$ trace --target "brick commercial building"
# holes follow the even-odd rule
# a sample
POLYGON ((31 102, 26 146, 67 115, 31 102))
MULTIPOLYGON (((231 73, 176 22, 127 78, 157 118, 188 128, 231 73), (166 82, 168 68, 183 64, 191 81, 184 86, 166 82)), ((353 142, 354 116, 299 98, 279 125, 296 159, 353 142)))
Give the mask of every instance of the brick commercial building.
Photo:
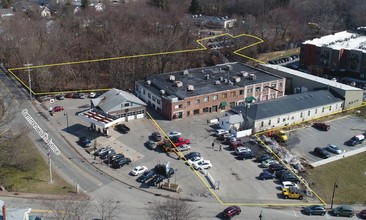
POLYGON ((338 81, 358 86, 362 88, 366 83, 366 27, 362 27, 351 31, 345 31, 307 41, 301 44, 300 59, 300 67, 307 70, 314 75, 325 77, 331 79, 335 77, 338 81))
POLYGON ((248 102, 272 99, 284 96, 285 78, 239 63, 227 63, 214 66, 161 74, 149 77, 146 81, 137 81, 135 84, 135 92, 137 96, 148 104, 152 108, 159 112, 167 119, 172 120, 186 118, 191 116, 227 110, 234 106, 248 102))

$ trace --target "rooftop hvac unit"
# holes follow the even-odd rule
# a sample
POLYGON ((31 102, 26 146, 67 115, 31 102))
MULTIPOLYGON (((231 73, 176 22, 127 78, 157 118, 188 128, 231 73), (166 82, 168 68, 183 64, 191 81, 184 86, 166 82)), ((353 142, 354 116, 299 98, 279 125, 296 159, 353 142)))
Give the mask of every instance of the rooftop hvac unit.
POLYGON ((237 76, 234 76, 233 78, 236 83, 240 82, 241 80, 241 78, 237 76))
POLYGON ((170 75, 169 78, 170 81, 175 81, 175 76, 174 75, 170 75))
POLYGON ((188 70, 184 70, 183 73, 183 75, 188 75, 189 73, 189 71, 188 70))
POLYGON ((216 80, 214 84, 216 85, 220 85, 222 83, 218 80, 216 80))
POLYGON ((219 79, 221 82, 225 79, 223 77, 219 77, 219 79))
POLYGON ((233 82, 229 80, 228 83, 230 85, 234 85, 234 83, 233 82))
POLYGON ((241 72, 241 76, 246 77, 250 74, 246 71, 241 71, 240 74, 241 72))
POLYGON ((209 76, 210 78, 209 74, 206 74, 205 77, 206 80, 209 80, 209 76))
POLYGON ((224 83, 228 83, 228 79, 224 79, 224 83))
POLYGON ((194 86, 192 85, 188 85, 187 88, 188 91, 194 91, 194 86))
POLYGON ((249 74, 249 79, 254 80, 256 80, 256 75, 254 74, 249 74))
POLYGON ((163 96, 165 94, 165 90, 160 90, 160 92, 163 96))
POLYGON ((148 80, 146 81, 149 86, 151 84, 151 80, 148 80))
POLYGON ((183 82, 181 81, 175 81, 176 88, 177 87, 182 87, 183 86, 183 82))

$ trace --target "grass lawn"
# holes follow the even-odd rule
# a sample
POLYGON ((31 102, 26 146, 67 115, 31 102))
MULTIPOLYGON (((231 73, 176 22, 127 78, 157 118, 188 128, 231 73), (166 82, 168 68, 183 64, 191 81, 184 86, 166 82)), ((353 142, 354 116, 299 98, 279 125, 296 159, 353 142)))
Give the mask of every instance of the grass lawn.
POLYGON ((267 53, 259 54, 257 59, 264 62, 268 62, 269 60, 278 59, 282 57, 291 56, 289 55, 299 54, 300 52, 300 48, 293 48, 295 49, 291 49, 282 51, 278 51, 267 53))
POLYGON ((335 191, 334 202, 336 204, 366 204, 366 198, 365 188, 366 178, 366 151, 357 155, 344 158, 334 162, 317 167, 313 169, 308 169, 305 176, 311 187, 323 200, 329 204, 331 203, 332 194, 335 181, 338 180, 338 186, 335 191))
POLYGON ((7 190, 11 191, 22 192, 36 193, 53 194, 67 194, 73 190, 72 186, 67 183, 62 179, 54 172, 52 172, 53 176, 53 184, 49 184, 49 169, 48 165, 45 160, 41 157, 33 143, 28 136, 24 136, 19 140, 18 144, 22 144, 19 146, 24 146, 25 155, 29 155, 35 162, 33 167, 27 171, 23 171, 16 169, 12 167, 1 167, 0 172, 0 181, 1 185, 5 186, 7 190))

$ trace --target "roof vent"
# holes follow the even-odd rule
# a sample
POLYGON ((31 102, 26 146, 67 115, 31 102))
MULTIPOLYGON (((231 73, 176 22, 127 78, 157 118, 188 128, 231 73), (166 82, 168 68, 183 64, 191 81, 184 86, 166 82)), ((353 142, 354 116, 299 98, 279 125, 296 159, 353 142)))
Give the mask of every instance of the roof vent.
POLYGON ((151 84, 151 80, 148 80, 146 81, 149 86, 151 84))
POLYGON ((194 91, 194 86, 192 85, 188 85, 187 88, 188 91, 194 91))
POLYGON ((175 76, 174 75, 170 75, 169 78, 170 81, 175 81, 175 76))
POLYGON ((165 94, 165 90, 160 90, 160 92, 163 96, 165 94))
POLYGON ((240 71, 241 76, 246 77, 250 74, 246 71, 240 71))
POLYGON ((228 83, 230 85, 234 85, 234 83, 233 82, 229 80, 228 83))
POLYGON ((234 76, 233 79, 236 83, 240 82, 241 80, 242 79, 238 76, 234 76))
POLYGON ((220 85, 222 83, 218 80, 216 80, 214 84, 216 85, 220 85))
POLYGON ((175 86, 178 87, 182 87, 183 86, 183 82, 181 81, 175 81, 175 86))
POLYGON ((183 75, 188 75, 189 73, 189 71, 188 70, 184 70, 183 73, 183 75))
POLYGON ((228 79, 224 79, 224 83, 228 83, 228 79))
POLYGON ((256 75, 254 74, 249 74, 249 79, 254 80, 256 80, 256 75))
POLYGON ((206 74, 205 77, 206 80, 209 80, 209 76, 210 78, 209 74, 206 74))
POLYGON ((221 82, 225 80, 224 79, 223 77, 219 77, 219 79, 221 82))

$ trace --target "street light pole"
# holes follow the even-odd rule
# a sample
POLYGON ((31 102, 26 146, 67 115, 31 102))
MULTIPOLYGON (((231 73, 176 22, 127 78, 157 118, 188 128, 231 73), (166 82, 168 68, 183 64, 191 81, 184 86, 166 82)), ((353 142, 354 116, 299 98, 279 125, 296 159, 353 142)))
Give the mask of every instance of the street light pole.
POLYGON ((175 169, 175 183, 176 185, 176 181, 177 173, 178 169, 175 169))
POLYGON ((29 92, 30 100, 32 100, 32 92, 31 81, 30 70, 31 72, 30 67, 31 66, 34 64, 28 63, 23 65, 27 67, 28 76, 29 86, 29 92))
POLYGON ((331 203, 331 209, 333 209, 333 205, 335 192, 335 189, 338 188, 338 180, 336 179, 334 183, 333 191, 331 203))
POLYGON ((66 116, 67 128, 67 132, 69 132, 69 127, 68 114, 66 111, 64 114, 65 118, 66 116))

